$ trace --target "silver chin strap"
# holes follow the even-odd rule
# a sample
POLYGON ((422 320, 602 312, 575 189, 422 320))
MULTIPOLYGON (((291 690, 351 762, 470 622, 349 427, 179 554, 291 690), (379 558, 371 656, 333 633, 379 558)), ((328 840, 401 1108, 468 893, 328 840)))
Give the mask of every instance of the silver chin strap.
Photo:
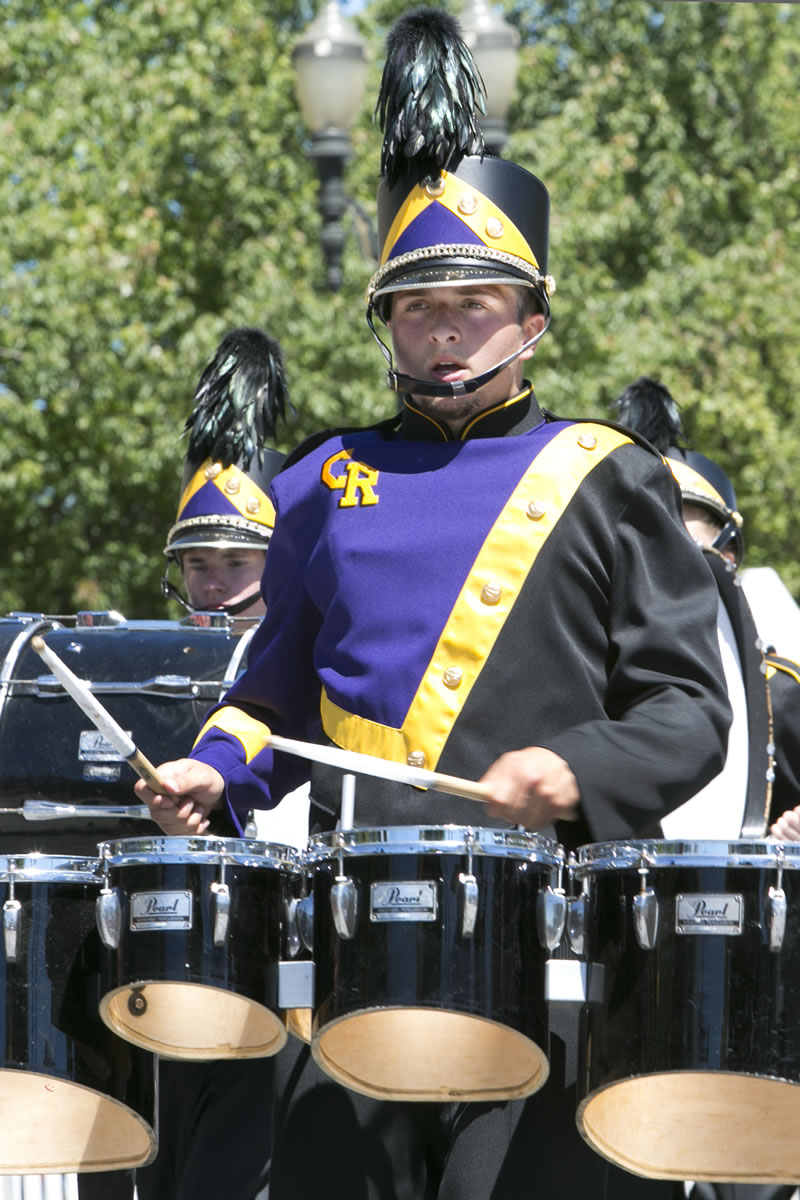
POLYGON ((256 590, 237 602, 229 605, 223 604, 212 610, 206 610, 199 606, 192 605, 188 600, 183 597, 165 573, 161 581, 161 592, 164 597, 174 599, 185 608, 187 612, 192 613, 200 611, 219 611, 233 617, 239 614, 256 601, 260 596, 260 587, 256 590))
POLYGON ((551 311, 548 301, 544 299, 546 310, 544 327, 516 351, 482 374, 471 379, 450 384, 446 383, 436 383, 399 373, 394 370, 391 351, 381 338, 375 328, 372 317, 374 306, 370 302, 366 315, 367 323, 389 366, 386 376, 387 385, 392 391, 431 397, 441 397, 454 398, 471 394, 483 386, 518 358, 521 354, 535 346, 548 329, 551 318, 551 311))

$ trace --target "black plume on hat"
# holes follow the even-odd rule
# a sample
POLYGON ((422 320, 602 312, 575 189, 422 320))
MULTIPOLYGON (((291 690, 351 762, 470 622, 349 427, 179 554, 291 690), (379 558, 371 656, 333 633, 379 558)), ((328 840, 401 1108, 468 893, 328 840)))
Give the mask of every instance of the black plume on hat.
POLYGON ((732 542, 737 563, 742 560, 744 549, 741 516, 738 512, 735 492, 731 481, 719 465, 702 453, 688 448, 681 427, 679 407, 666 387, 652 377, 642 376, 627 387, 615 403, 620 423, 644 436, 665 458, 679 485, 684 502, 691 502, 710 512, 723 528, 717 541, 723 540, 719 548, 732 542))
POLYGON ((457 21, 444 10, 419 8, 397 20, 387 38, 387 55, 375 111, 384 134, 381 162, 381 172, 389 188, 413 167, 417 178, 437 177, 442 170, 455 169, 463 156, 483 153, 484 142, 476 111, 485 112, 485 88, 477 67, 463 39, 457 21))
POLYGON ((627 387, 616 402, 619 422, 636 431, 652 443, 662 455, 667 455, 669 450, 685 446, 685 440, 682 433, 679 407, 666 387, 654 378, 641 376, 627 387))
POLYGON ((232 463, 249 464, 255 459, 262 464, 265 438, 274 436, 277 419, 286 416, 288 397, 282 353, 278 343, 261 330, 254 328, 238 328, 225 335, 201 376, 196 389, 193 408, 184 427, 190 434, 187 459, 196 462, 210 458, 228 468, 232 463))

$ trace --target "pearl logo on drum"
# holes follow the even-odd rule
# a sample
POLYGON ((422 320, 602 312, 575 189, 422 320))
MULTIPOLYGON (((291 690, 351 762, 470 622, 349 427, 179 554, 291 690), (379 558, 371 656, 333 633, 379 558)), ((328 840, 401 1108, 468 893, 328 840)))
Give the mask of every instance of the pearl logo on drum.
POLYGON ((390 883, 375 883, 371 884, 370 903, 370 920, 375 921, 433 921, 437 919, 437 890, 435 881, 409 881, 390 883))
POLYGON ((178 929, 187 930, 192 928, 192 893, 188 891, 133 893, 130 900, 130 931, 169 929, 178 929))
POLYGON ((740 935, 743 929, 744 907, 743 896, 739 894, 697 894, 689 895, 677 894, 676 899, 676 933, 681 934, 707 934, 740 935))

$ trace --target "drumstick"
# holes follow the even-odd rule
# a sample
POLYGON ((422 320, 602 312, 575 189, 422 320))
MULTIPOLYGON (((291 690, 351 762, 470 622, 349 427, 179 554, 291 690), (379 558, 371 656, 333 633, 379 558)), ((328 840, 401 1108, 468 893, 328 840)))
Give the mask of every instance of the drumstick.
POLYGON ((137 748, 129 736, 92 694, 89 688, 70 670, 38 634, 32 638, 31 645, 58 678, 67 692, 113 747, 130 765, 155 794, 165 794, 165 787, 152 764, 137 748))
POLYGON ((26 800, 20 807, 0 807, 0 814, 5 815, 17 814, 28 821, 42 821, 73 817, 112 817, 119 818, 152 819, 152 815, 146 805, 103 805, 63 803, 55 801, 44 801, 26 800))
POLYGON ((335 746, 324 746, 286 738, 270 734, 269 743, 274 749, 309 759, 347 771, 374 776, 393 781, 464 797, 480 803, 489 803, 494 798, 488 785, 424 769, 388 761, 375 756, 345 750, 335 746))

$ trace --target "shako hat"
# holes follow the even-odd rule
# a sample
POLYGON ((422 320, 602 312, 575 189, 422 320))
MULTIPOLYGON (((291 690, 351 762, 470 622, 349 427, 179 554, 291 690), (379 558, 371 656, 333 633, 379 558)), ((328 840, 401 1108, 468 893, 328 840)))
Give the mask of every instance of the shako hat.
POLYGON ((193 408, 183 428, 189 435, 176 521, 169 532, 164 552, 168 558, 177 558, 178 552, 193 547, 251 547, 265 549, 274 527, 275 513, 267 492, 271 480, 280 468, 285 456, 266 444, 266 439, 274 435, 277 417, 284 417, 289 403, 281 347, 260 328, 237 328, 226 334, 198 381, 193 408))
POLYGON ((737 509, 736 495, 732 483, 719 465, 702 453, 687 448, 681 425, 679 408, 668 389, 658 381, 648 376, 642 376, 629 385, 616 402, 620 422, 648 439, 665 458, 679 485, 684 502, 693 503, 708 512, 721 527, 721 533, 714 543, 720 549, 732 542, 737 566, 741 563, 744 552, 742 529, 743 519, 737 509))
POLYGON ((549 195, 543 183, 524 168, 486 152, 477 113, 485 110, 483 80, 454 18, 444 10, 420 8, 397 20, 387 39, 387 53, 376 110, 384 135, 378 201, 379 266, 367 288, 368 313, 374 306, 383 316, 381 300, 395 292, 420 287, 488 283, 520 284, 536 290, 545 312, 556 283, 547 273, 549 217, 549 195))

